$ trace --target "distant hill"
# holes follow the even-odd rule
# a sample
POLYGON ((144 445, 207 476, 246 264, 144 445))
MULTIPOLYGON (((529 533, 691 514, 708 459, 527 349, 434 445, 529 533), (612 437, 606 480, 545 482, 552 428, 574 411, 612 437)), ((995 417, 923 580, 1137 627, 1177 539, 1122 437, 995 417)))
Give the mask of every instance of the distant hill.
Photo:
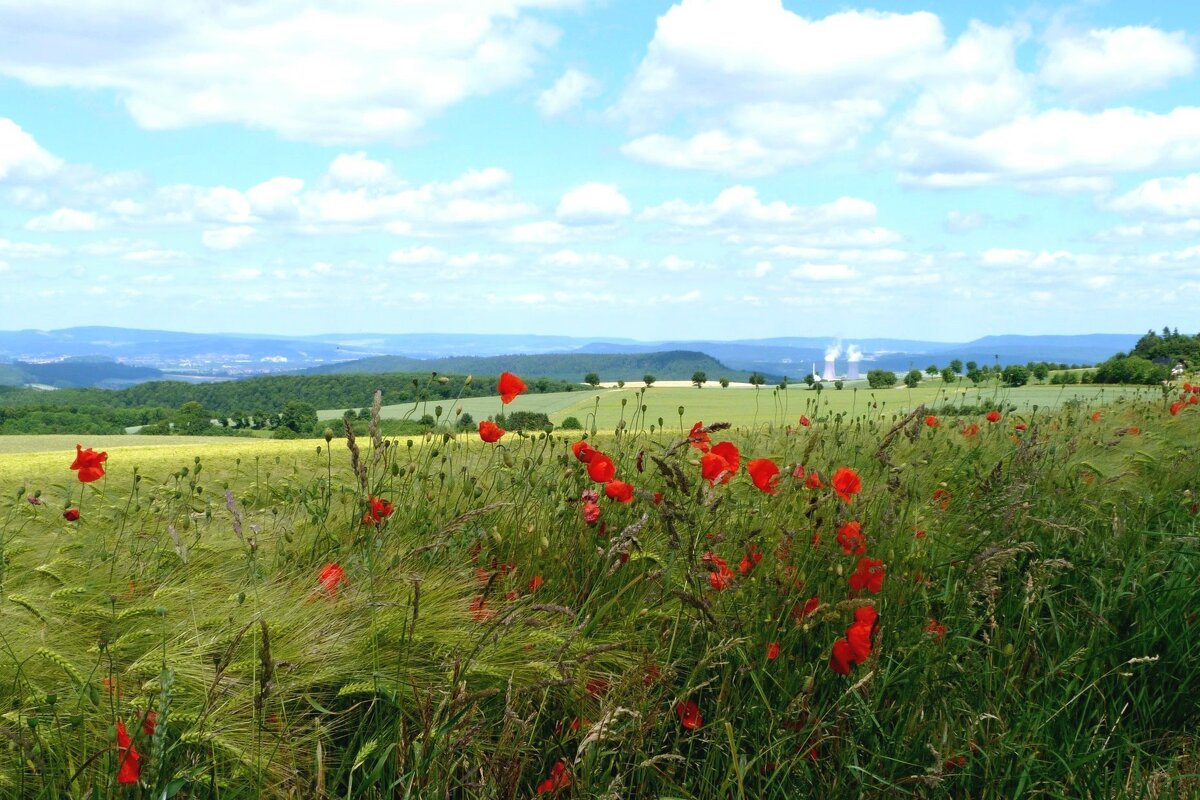
POLYGON ((713 382, 722 376, 734 381, 746 380, 750 372, 731 368, 712 357, 700 352, 684 350, 629 353, 578 353, 474 357, 464 356, 423 360, 398 356, 375 357, 314 368, 306 372, 321 374, 410 372, 425 371, 445 373, 493 375, 506 370, 525 376, 580 382, 587 373, 596 372, 603 381, 625 380, 631 382, 641 381, 645 374, 651 374, 660 380, 690 380, 695 371, 703 371, 713 382))
POLYGON ((163 372, 155 368, 131 366, 103 358, 76 357, 48 363, 36 363, 16 362, 0 365, 0 385, 18 386, 28 384, 34 384, 59 388, 92 387, 114 389, 124 388, 141 382, 163 378, 163 372))

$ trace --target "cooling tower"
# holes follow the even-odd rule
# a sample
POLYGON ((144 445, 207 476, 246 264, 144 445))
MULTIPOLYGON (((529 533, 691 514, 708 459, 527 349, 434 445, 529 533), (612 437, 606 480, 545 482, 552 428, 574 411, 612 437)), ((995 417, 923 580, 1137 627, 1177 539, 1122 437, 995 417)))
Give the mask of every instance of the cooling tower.
POLYGON ((862 353, 860 348, 856 345, 850 345, 847 349, 849 364, 849 368, 848 379, 855 380, 860 378, 860 363, 862 359, 862 353))
POLYGON ((828 381, 832 381, 836 379, 835 368, 835 360, 832 358, 826 358, 823 376, 823 380, 828 381))
POLYGON ((856 380, 860 378, 859 361, 851 361, 849 364, 848 380, 856 380))

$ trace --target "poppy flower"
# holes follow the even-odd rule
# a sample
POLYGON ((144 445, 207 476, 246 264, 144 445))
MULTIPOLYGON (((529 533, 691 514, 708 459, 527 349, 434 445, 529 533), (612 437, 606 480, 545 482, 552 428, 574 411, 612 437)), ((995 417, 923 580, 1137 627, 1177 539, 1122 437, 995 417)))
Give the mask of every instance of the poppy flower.
POLYGON ((595 452, 586 441, 581 440, 571 445, 571 449, 576 459, 585 464, 590 462, 592 456, 595 452))
POLYGON ((751 542, 747 555, 740 561, 738 571, 743 575, 748 574, 762 559, 762 555, 757 549, 756 545, 751 542))
POLYGON ((508 405, 519 394, 525 391, 527 388, 526 384, 517 376, 509 372, 502 372, 497 382, 497 389, 501 396, 502 403, 508 405))
POLYGON ((570 774, 564 761, 560 758, 552 767, 548 778, 540 783, 537 788, 537 794, 547 794, 556 792, 571 785, 571 779, 570 774))
POLYGON ((536 575, 529 581, 529 591, 536 592, 544 583, 543 579, 540 575, 536 575))
POLYGON ((864 606, 855 610, 855 621, 847 628, 846 637, 855 663, 861 663, 867 660, 871 651, 871 640, 877 619, 877 613, 873 606, 864 606))
POLYGON ((1179 412, 1182 407, 1182 403, 1176 402, 1171 404, 1170 409, 1170 414, 1175 417, 1179 412))
POLYGON ((615 465, 611 458, 601 452, 593 450, 590 460, 587 463, 587 471, 591 480, 597 483, 606 483, 614 479, 615 475, 615 465))
POLYGON ((329 563, 324 565, 319 574, 318 579, 319 584, 331 597, 335 597, 337 593, 337 588, 339 583, 348 583, 344 570, 338 563, 329 563))
POLYGON ((756 487, 765 493, 776 494, 780 478, 778 466, 771 459, 753 459, 747 463, 747 471, 756 487))
POLYGON ((594 524, 600 519, 601 513, 601 508, 596 502, 585 502, 583 505, 583 515, 586 523, 590 525, 594 524))
POLYGON ((836 538, 846 555, 865 555, 866 550, 864 537, 861 532, 861 524, 857 521, 849 521, 839 528, 836 538))
POLYGON ((596 677, 589 680, 585 686, 585 690, 590 696, 597 697, 601 697, 607 693, 610 685, 606 679, 600 677, 596 677))
POLYGON ((847 676, 850 672, 853 656, 850 645, 845 638, 840 638, 833 643, 829 666, 836 673, 847 676))
POLYGON ((72 522, 77 521, 80 517, 80 511, 76 508, 70 508, 63 511, 63 516, 67 521, 72 522))
POLYGON ((157 713, 153 710, 149 710, 143 720, 143 731, 147 737, 152 737, 156 728, 157 718, 157 713))
POLYGON ((728 587, 734 575, 733 571, 729 568, 727 562, 711 551, 706 551, 701 558, 702 562, 709 565, 710 571, 708 579, 712 588, 718 591, 722 591, 728 587))
POLYGON ((1197 394, 1193 394, 1189 396, 1188 401, 1187 401, 1189 405, 1193 405, 1200 404, 1200 396, 1196 395, 1197 394))
POLYGON ((808 489, 813 490, 822 489, 824 485, 817 470, 814 470, 808 474, 805 484, 808 489))
POLYGON ((861 479, 853 469, 846 467, 840 467, 834 473, 831 484, 837 495, 848 504, 852 503, 853 496, 861 491, 861 479))
POLYGON ((1140 427, 1135 426, 1131 426, 1126 428, 1125 432, 1130 435, 1140 435, 1141 432, 1140 427))
POLYGON ((664 497, 661 492, 654 492, 653 497, 653 501, 656 506, 662 504, 664 497))
POLYGON ((494 422, 490 420, 481 420, 478 429, 481 440, 487 443, 494 443, 500 440, 506 431, 494 422))
POLYGON ((1102 416, 1100 411, 1095 411, 1091 416, 1091 422, 1099 422, 1102 416))
POLYGON ((738 472, 740 465, 740 454, 736 446, 726 441, 714 445, 701 459, 701 465, 702 477, 712 483, 728 483, 731 477, 738 472))
POLYGON ((928 633, 933 634, 933 638, 937 641, 943 641, 947 628, 935 618, 931 618, 924 630, 928 633))
POLYGON ((1023 422, 1019 422, 1014 425, 1016 431, 1022 432, 1027 430, 1027 424, 1023 422))
POLYGON ((691 445, 703 453, 707 453, 710 448, 710 437, 708 433, 701 430, 703 426, 702 421, 697 421, 693 426, 688 436, 688 440, 691 445))
POLYGON ((703 723, 702 718, 697 704, 694 701, 688 700, 677 703, 676 712, 680 720, 680 723, 683 728, 693 731, 699 729, 703 723))
POLYGON ((494 617, 496 613, 495 611, 487 608, 487 600, 483 595, 479 595, 471 601, 468 607, 473 619, 478 622, 486 621, 494 617))
POLYGON ((809 427, 811 424, 811 420, 806 416, 802 415, 799 419, 799 424, 804 427, 809 427))
POLYGON ((116 726, 119 757, 119 766, 117 776, 118 783, 125 785, 136 784, 140 776, 140 756, 122 721, 118 720, 116 726))
POLYGON ((932 502, 942 511, 946 511, 950 507, 952 500, 951 494, 945 488, 937 488, 932 496, 932 502))
POLYGON ((797 624, 801 623, 803 619, 813 613, 820 605, 819 597, 814 595, 807 600, 803 605, 797 603, 792 610, 792 617, 797 624))
POLYGON ((971 437, 977 435, 980 429, 979 425, 976 423, 972 423, 968 424, 964 424, 960 429, 961 434, 966 437, 971 437))
POLYGON ((369 495, 368 497, 370 506, 369 510, 365 512, 362 518, 362 524, 367 525, 378 525, 383 519, 392 515, 394 511, 393 505, 388 501, 369 495))
POLYGON ((766 651, 767 660, 773 660, 777 659, 780 653, 780 645, 776 642, 772 642, 768 644, 766 651))
POLYGON ((985 419, 990 423, 996 423, 1000 421, 1001 417, 1000 412, 996 410, 992 410, 986 414, 985 419))
POLYGON ((77 443, 77 455, 69 469, 77 471, 77 477, 80 482, 85 483, 96 481, 105 475, 105 470, 103 464, 107 459, 107 452, 98 453, 91 448, 85 450, 77 443))
POLYGON ((927 415, 925 418, 925 422, 926 426, 931 428, 938 426, 938 418, 933 415, 927 415))
POLYGON ((864 557, 858 561, 855 572, 849 576, 849 585, 851 590, 858 591, 865 589, 872 593, 877 593, 881 591, 885 575, 885 569, 881 560, 864 557))
POLYGON ((630 503, 633 499, 633 486, 628 483, 615 479, 605 483, 605 495, 621 503, 630 503))

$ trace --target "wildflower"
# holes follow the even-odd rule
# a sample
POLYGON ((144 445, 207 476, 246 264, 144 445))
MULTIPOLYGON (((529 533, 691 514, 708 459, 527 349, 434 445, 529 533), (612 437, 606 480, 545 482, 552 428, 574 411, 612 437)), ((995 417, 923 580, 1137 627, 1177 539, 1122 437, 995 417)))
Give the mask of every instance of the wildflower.
POLYGON ((611 458, 604 454, 598 451, 592 451, 591 457, 587 464, 587 469, 590 479, 597 483, 606 483, 612 480, 615 476, 615 465, 611 458))
POLYGON ((740 454, 736 446, 729 442, 720 442, 712 447, 701 459, 701 466, 702 476, 711 483, 728 483, 729 479, 740 469, 740 454))
POLYGON ((1187 401, 1189 405, 1193 405, 1200 404, 1200 395, 1195 394, 1191 394, 1187 401))
POLYGON ((1091 422, 1099 422, 1102 416, 1100 411, 1095 411, 1091 416, 1091 422))
POLYGON ((872 605, 856 608, 854 623, 847 628, 846 638, 855 662, 862 663, 870 656, 871 648, 871 640, 878 614, 872 605))
POLYGON ((990 423, 995 423, 999 422, 1001 418, 1001 413, 997 410, 991 410, 986 414, 985 419, 990 423))
POLYGON ((865 539, 861 532, 861 524, 857 521, 849 521, 839 528, 836 538, 846 555, 865 555, 866 550, 865 539))
POLYGON ((597 697, 601 697, 606 694, 609 688, 609 683, 605 678, 597 677, 589 680, 585 686, 585 690, 590 696, 597 697))
POLYGON ((544 583, 544 579, 539 575, 535 575, 530 581, 528 585, 530 592, 536 592, 544 583))
POLYGON ((85 483, 96 481, 105 475, 105 470, 103 464, 107 459, 107 452, 98 453, 91 448, 85 450, 77 443, 77 455, 69 469, 77 471, 77 477, 80 482, 85 483))
POLYGON ((1170 414, 1175 417, 1179 412, 1182 407, 1182 403, 1176 402, 1171 404, 1170 409, 1170 414))
POLYGON ((147 737, 153 737, 157 722, 157 713, 153 710, 149 710, 143 720, 143 731, 147 737))
POLYGON ((917 529, 915 532, 915 538, 921 539, 926 537, 926 531, 922 529, 917 529))
POLYGON ((572 444, 571 449, 576 459, 585 464, 590 462, 592 456, 595 452, 586 441, 581 440, 572 444))
POLYGON ((661 505, 663 501, 664 497, 661 492, 653 492, 653 501, 656 506, 661 505))
POLYGON ((702 556, 701 560, 710 566, 709 582, 713 589, 721 592, 728 587, 734 575, 733 571, 729 568, 727 562, 711 551, 707 551, 702 556))
POLYGON ((537 794, 543 794, 554 793, 571 785, 571 779, 570 774, 564 761, 560 758, 552 767, 550 773, 550 777, 540 783, 537 788, 537 794))
POLYGON ((584 503, 599 503, 599 494, 595 489, 589 488, 581 492, 580 500, 584 503))
POLYGON ((807 489, 814 490, 824 488, 824 485, 817 470, 813 470, 807 477, 805 485, 807 489))
POLYGON ((803 605, 797 603, 793 608, 791 616, 797 624, 801 623, 805 617, 809 616, 819 607, 820 603, 818 596, 811 596, 803 605))
POLYGON ((502 372, 497 382, 497 389, 501 396, 502 403, 506 405, 512 402, 515 397, 527 389, 526 385, 518 376, 506 371, 502 372))
POLYGON ((780 645, 776 642, 772 642, 767 645, 766 655, 768 660, 773 660, 777 659, 780 653, 780 645))
POLYGON ((851 590, 858 591, 865 589, 872 593, 877 593, 881 591, 885 575, 885 569, 881 560, 864 557, 859 559, 855 572, 849 576, 849 585, 851 590))
POLYGON ((848 641, 844 638, 840 638, 833 643, 829 667, 835 672, 842 675, 849 675, 852 663, 853 655, 848 641))
POLYGON ((794 480, 804 480, 806 476, 806 471, 804 465, 798 464, 793 467, 791 475, 794 480))
POLYGON ((928 633, 933 634, 933 638, 937 641, 943 641, 946 631, 946 627, 935 618, 931 618, 924 630, 928 633))
POLYGON ((1016 431, 1022 432, 1027 430, 1027 425, 1023 422, 1017 422, 1014 427, 1016 431))
POLYGON ((494 422, 490 420, 482 420, 479 424, 478 430, 481 440, 487 443, 494 443, 500 440, 506 431, 494 422))
POLYGON ((43 502, 38 495, 31 494, 26 497, 27 502, 31 505, 38 506, 43 505, 43 502))
POLYGON ((487 608, 487 600, 483 595, 479 595, 470 602, 468 608, 474 620, 478 622, 486 621, 493 618, 497 612, 487 608))
POLYGON ((588 525, 593 525, 600 519, 601 513, 601 508, 596 502, 585 502, 583 505, 583 514, 585 521, 588 525))
POLYGON ((362 517, 362 524, 367 525, 377 525, 381 523, 383 519, 392 515, 394 511, 394 507, 389 501, 369 495, 368 497, 370 508, 362 517))
POLYGON ((80 517, 80 511, 76 508, 68 508, 63 512, 63 516, 67 521, 72 522, 77 521, 80 517))
POLYGON ((125 785, 138 783, 140 773, 140 756, 122 721, 118 720, 116 726, 119 757, 119 766, 117 776, 118 783, 125 785))
POLYGON ((618 480, 613 479, 605 484, 605 495, 621 503, 630 503, 633 498, 633 488, 631 484, 618 480))
POLYGON ((677 703, 676 712, 680 720, 680 723, 683 728, 693 731, 699 729, 703 723, 701 715, 697 704, 694 701, 688 700, 677 703))
POLYGON ((960 429, 960 433, 964 436, 969 438, 978 434, 980 429, 979 425, 976 423, 972 423, 968 424, 964 424, 960 429))
POLYGON ((927 415, 925 418, 925 422, 926 426, 931 428, 937 426, 939 421, 937 417, 933 415, 927 415))
POLYGON ((691 446, 699 450, 703 453, 707 453, 710 448, 710 437, 708 433, 701 430, 703 426, 703 422, 697 421, 693 426, 688 436, 688 440, 691 446))
POLYGON ((341 583, 348 583, 344 570, 338 563, 326 563, 320 571, 318 578, 319 585, 332 597, 336 597, 338 584, 341 583))
POLYGON ((756 487, 767 494, 775 494, 780 480, 778 467, 771 459, 755 459, 747 462, 747 471, 756 487))
POLYGON ((831 484, 837 495, 848 504, 852 503, 853 496, 861 491, 861 479, 853 469, 846 467, 840 467, 834 473, 831 484))
POLYGON ((932 499, 933 503, 942 511, 946 511, 950 506, 952 499, 951 495, 945 488, 937 488, 933 494, 932 499))
POLYGON ((744 575, 749 573, 762 559, 762 555, 757 549, 755 544, 751 543, 747 554, 740 562, 738 570, 740 574, 744 575))
POLYGON ((808 427, 811 425, 811 421, 807 416, 801 415, 799 419, 799 424, 804 427, 808 427))
POLYGON ((1126 429, 1126 433, 1130 435, 1140 435, 1141 431, 1140 427, 1135 426, 1131 426, 1126 429))

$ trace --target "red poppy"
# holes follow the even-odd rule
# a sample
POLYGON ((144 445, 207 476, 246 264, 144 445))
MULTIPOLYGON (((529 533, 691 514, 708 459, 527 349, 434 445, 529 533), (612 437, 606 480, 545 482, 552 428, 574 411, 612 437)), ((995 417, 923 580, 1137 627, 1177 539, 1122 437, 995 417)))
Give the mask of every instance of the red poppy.
POLYGON ((710 438, 708 433, 701 430, 703 426, 703 422, 697 421, 693 426, 688 436, 688 440, 692 447, 695 447, 703 453, 709 452, 710 438))
POLYGON ((915 532, 915 538, 926 538, 926 531, 922 529, 917 529, 915 532))
POLYGON ((143 720, 143 731, 147 737, 152 737, 156 728, 157 718, 157 713, 153 710, 149 710, 143 720))
POLYGON ((849 576, 849 585, 851 590, 858 591, 865 589, 872 593, 877 593, 881 591, 885 575, 885 569, 881 560, 864 557, 858 561, 855 572, 849 576))
POLYGON ((337 593, 337 588, 339 583, 348 583, 344 570, 338 563, 329 563, 324 565, 319 574, 318 579, 319 584, 331 597, 335 597, 337 593))
POLYGON ((1188 404, 1193 405, 1200 404, 1200 395, 1193 394, 1188 397, 1188 404))
POLYGON ((766 655, 768 660, 773 660, 777 659, 780 653, 780 645, 776 642, 772 642, 767 645, 766 655))
POLYGON ((550 773, 550 777, 540 783, 537 788, 537 794, 543 794, 554 793, 571 785, 571 778, 564 761, 560 759, 552 767, 550 773))
POLYGON ((710 569, 709 578, 710 585, 717 591, 722 591, 728 587, 734 575, 733 571, 729 568, 727 562, 711 551, 706 551, 701 558, 702 562, 708 564, 710 569))
POLYGON ((728 483, 731 477, 737 473, 740 466, 740 455, 737 447, 730 442, 720 442, 712 447, 701 459, 701 465, 702 477, 712 483, 728 483))
POLYGON ((487 443, 494 443, 500 440, 506 431, 494 422, 490 420, 481 420, 478 428, 480 439, 487 443))
POLYGON ((771 459, 754 459, 747 463, 746 468, 755 486, 765 493, 776 494, 780 478, 778 466, 771 459))
POLYGON ((587 471, 591 480, 598 483, 606 483, 612 480, 615 476, 615 465, 611 458, 601 452, 593 450, 590 460, 587 463, 587 471))
POLYGON ((871 641, 878 615, 873 606, 864 606, 855 609, 855 620, 847 629, 846 638, 856 663, 862 663, 869 657, 871 650, 871 641))
POLYGON ((369 510, 365 512, 362 518, 362 524, 378 525, 383 519, 392 515, 394 511, 394 507, 389 501, 377 498, 372 495, 368 496, 370 506, 369 510))
POLYGON ((939 421, 937 417, 933 415, 927 415, 925 418, 925 423, 927 427, 936 427, 939 421))
POLYGON ((809 427, 811 424, 811 422, 807 416, 801 415, 799 419, 799 424, 804 427, 809 427))
POLYGON ((502 372, 497 382, 497 389, 501 396, 502 404, 509 404, 519 394, 525 391, 527 388, 526 384, 516 375, 506 371, 502 372))
POLYGON ((600 697, 607 693, 610 685, 606 679, 598 677, 589 680, 585 686, 585 691, 590 695, 594 697, 600 697))
POLYGON ((1099 422, 1102 416, 1100 411, 1095 411, 1091 416, 1091 422, 1099 422))
POLYGON ((945 488, 937 488, 932 496, 932 501, 940 510, 945 511, 950 507, 952 499, 951 495, 945 488))
POLYGON ((1016 431, 1023 431, 1027 430, 1027 425, 1023 422, 1019 422, 1014 425, 1016 431))
POLYGON ((590 525, 594 524, 600 519, 601 513, 601 508, 596 502, 584 502, 583 507, 583 515, 586 523, 590 525))
POLYGON ((824 485, 817 470, 814 470, 808 474, 806 481, 806 488, 813 490, 824 488, 824 485))
POLYGON ((834 473, 831 484, 837 495, 848 504, 852 503, 853 496, 861 491, 861 479, 853 469, 846 467, 840 467, 834 473))
POLYGON ((762 559, 762 555, 757 549, 756 545, 752 543, 749 546, 748 553, 743 558, 739 564, 739 572, 743 575, 748 574, 762 559))
POLYGON ((931 618, 925 629, 926 632, 933 634, 933 638, 937 641, 943 641, 947 628, 935 618, 931 618))
POLYGON ((836 538, 846 555, 864 555, 866 551, 865 540, 861 532, 861 524, 857 521, 850 521, 839 528, 836 538))
POLYGON ((478 622, 486 621, 494 617, 496 613, 495 611, 487 608, 487 600, 483 595, 479 595, 470 602, 468 608, 474 620, 478 622))
POLYGON ((1000 412, 996 410, 992 410, 986 414, 985 419, 990 423, 996 423, 1000 421, 1001 417, 1000 412))
POLYGON ((615 479, 605 483, 605 494, 610 498, 616 500, 621 503, 630 503, 633 499, 633 486, 628 483, 615 479))
POLYGON ((853 655, 848 641, 844 638, 840 638, 833 643, 829 666, 835 672, 842 675, 849 675, 852 663, 853 655))
POLYGON ((67 521, 72 522, 77 521, 80 517, 80 511, 76 508, 68 508, 63 512, 63 516, 67 521))
POLYGON ((802 606, 798 603, 793 607, 792 616, 796 623, 801 623, 803 619, 813 613, 819 607, 820 603, 818 596, 813 595, 802 606))
POLYGON ((1135 426, 1131 426, 1126 429, 1126 433, 1130 435, 1140 435, 1141 432, 1140 427, 1135 426))
POLYGON ((676 712, 680 720, 680 723, 683 728, 693 731, 699 729, 703 723, 701 715, 697 704, 694 701, 688 700, 677 703, 676 712))
POLYGON ((117 778, 119 784, 128 785, 138 783, 140 772, 140 756, 129 735, 122 721, 118 720, 116 724, 119 759, 119 766, 117 778))
POLYGON ((959 429, 963 436, 970 437, 977 435, 980 429, 979 425, 976 423, 971 423, 969 424, 965 424, 959 429))
POLYGON ((1177 415, 1181 409, 1183 404, 1180 402, 1176 402, 1171 404, 1170 409, 1170 414, 1173 416, 1177 415))
POLYGON ((656 506, 662 504, 664 498, 662 492, 654 492, 653 497, 653 501, 656 506))
POLYGON ((529 591, 536 592, 544 583, 543 579, 540 575, 536 575, 529 581, 529 591))
POLYGON ((571 445, 571 449, 577 460, 585 464, 589 462, 595 452, 586 441, 581 440, 571 445))
POLYGON ((85 450, 77 443, 77 456, 69 468, 77 471, 77 477, 80 482, 87 483, 95 481, 103 477, 105 473, 103 464, 108 457, 106 452, 97 452, 90 448, 85 450))

